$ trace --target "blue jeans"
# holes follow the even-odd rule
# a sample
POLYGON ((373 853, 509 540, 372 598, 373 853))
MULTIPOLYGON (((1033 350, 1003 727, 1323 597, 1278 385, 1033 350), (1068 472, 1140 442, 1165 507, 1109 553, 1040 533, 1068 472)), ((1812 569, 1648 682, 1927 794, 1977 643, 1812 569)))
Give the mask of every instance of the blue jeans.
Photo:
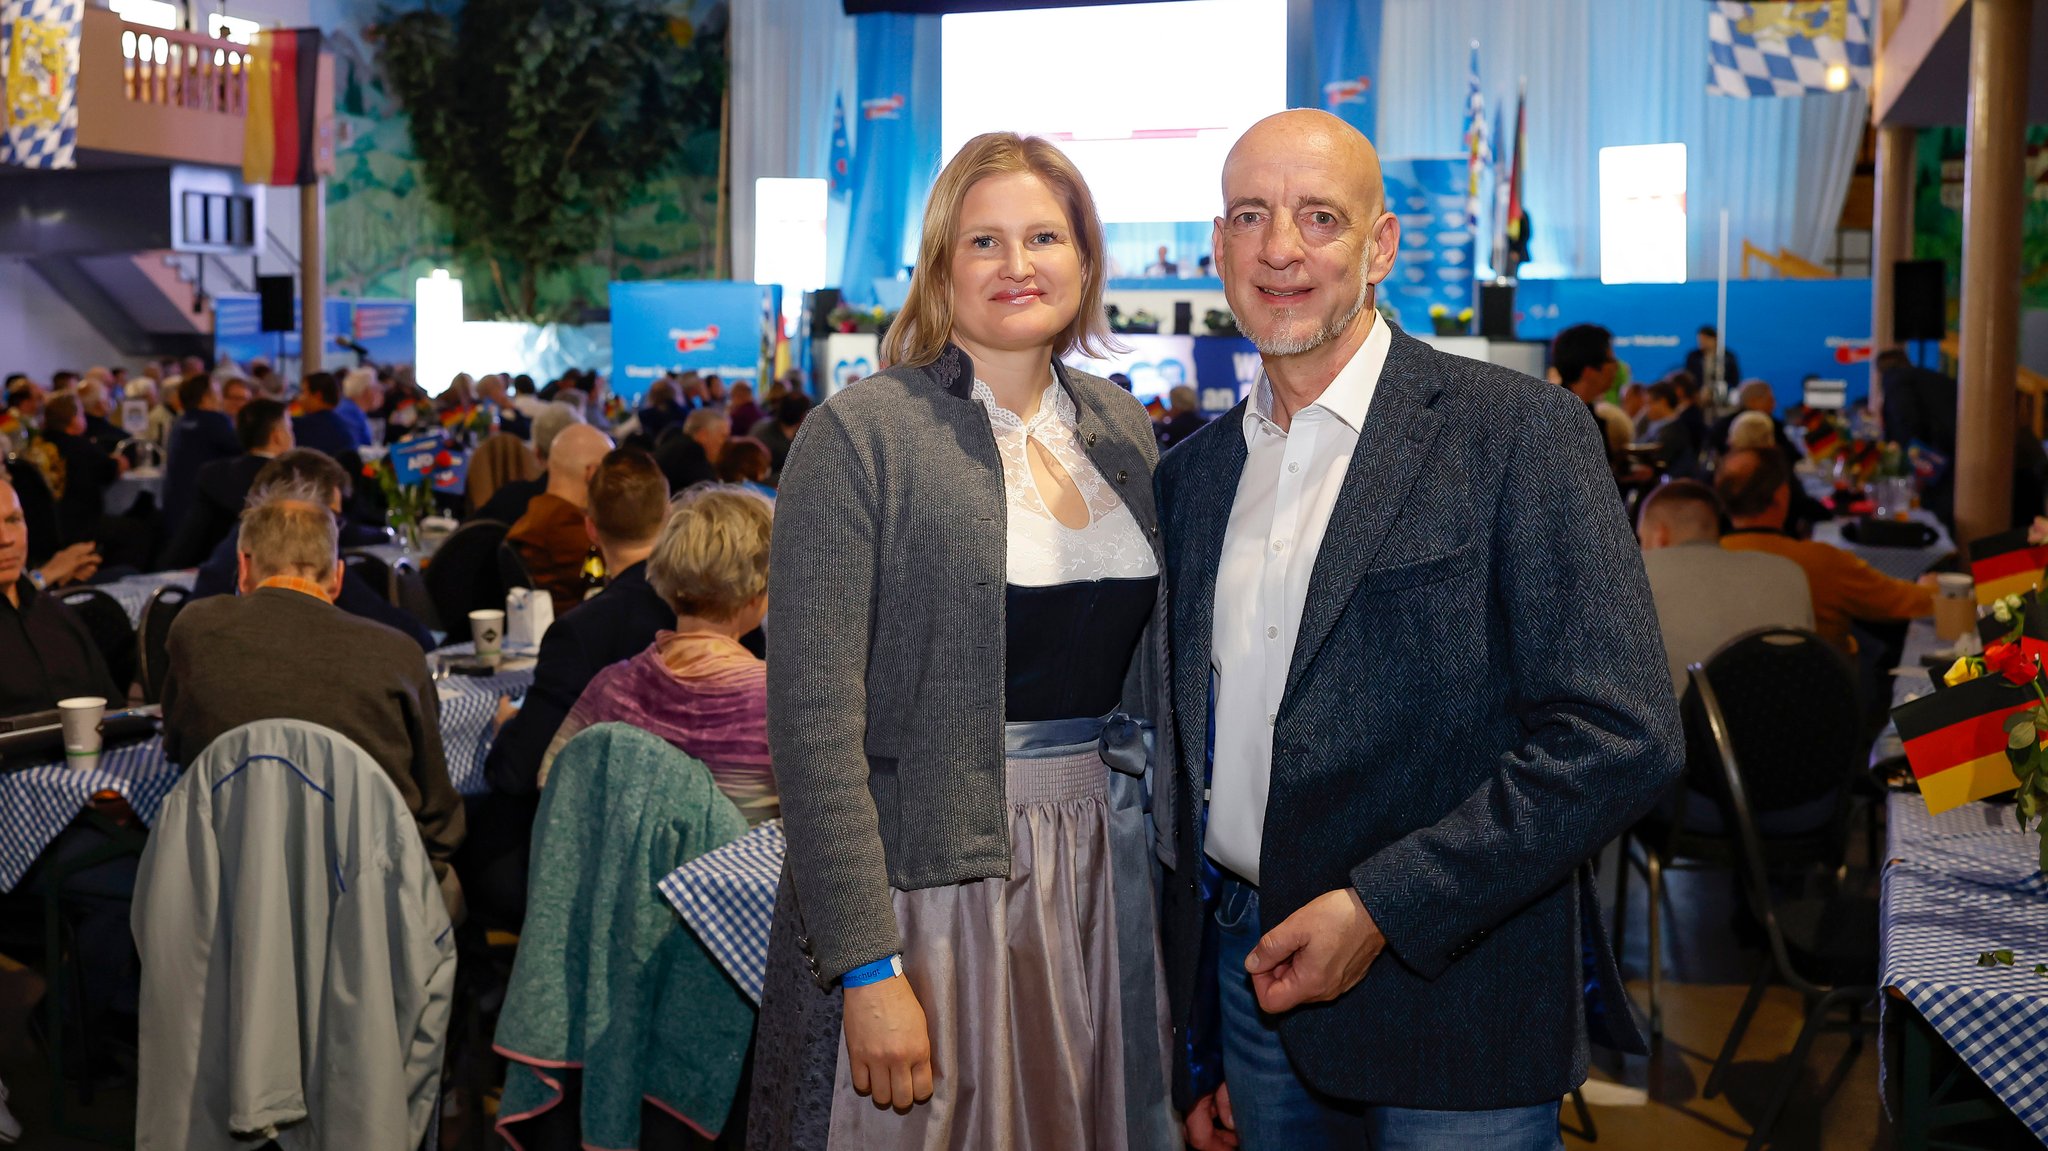
POLYGON ((1299 1080, 1282 1046, 1275 1018, 1260 1010, 1243 964, 1263 934, 1257 889, 1231 877, 1225 879, 1217 909, 1224 1074, 1243 1151, 1469 1151, 1561 1151, 1557 1102, 1500 1110, 1440 1111, 1360 1104, 1323 1095, 1299 1080))

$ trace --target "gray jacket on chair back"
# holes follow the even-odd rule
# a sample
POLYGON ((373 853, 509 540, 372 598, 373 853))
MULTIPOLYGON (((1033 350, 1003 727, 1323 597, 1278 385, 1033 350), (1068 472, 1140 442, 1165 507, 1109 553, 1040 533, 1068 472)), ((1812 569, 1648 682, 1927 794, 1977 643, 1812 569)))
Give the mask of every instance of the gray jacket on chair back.
MULTIPOLYGON (((1291 1010, 1278 1022, 1283 1043, 1305 1082, 1335 1097, 1414 1109, 1477 1110, 1555 1101, 1584 1078, 1589 1036, 1635 1050, 1642 1045, 1600 924, 1585 861, 1650 808, 1681 770, 1679 726, 1643 565, 1580 402, 1564 390, 1485 363, 1441 353, 1397 331, 1315 561, 1276 724, 1261 856, 1261 922, 1269 929, 1323 893, 1354 889, 1388 941, 1361 981, 1335 1000, 1291 1010), (1585 993, 1590 964, 1599 993, 1585 993)), ((1243 404, 1169 453, 1157 475, 1173 597, 1170 629, 1179 776, 1179 866, 1167 883, 1164 928, 1177 1027, 1184 1029, 1195 990, 1203 908, 1195 886, 1201 851, 1197 805, 1203 794, 1216 570, 1247 453, 1243 404)))
MULTIPOLYGON (((782 473, 772 548, 768 622, 768 733, 787 836, 787 855, 813 975, 824 982, 902 949, 889 889, 913 890, 1009 874, 1011 863, 1004 775, 1006 502, 1001 458, 985 410, 971 396, 974 369, 967 354, 953 346, 922 368, 898 366, 860 381, 817 407, 803 423, 782 473)), ((1079 437, 1090 459, 1159 549, 1150 476, 1158 453, 1149 418, 1134 398, 1106 380, 1058 366, 1060 381, 1076 402, 1079 437)), ((1125 709, 1135 716, 1153 717, 1162 605, 1127 677, 1125 709)))

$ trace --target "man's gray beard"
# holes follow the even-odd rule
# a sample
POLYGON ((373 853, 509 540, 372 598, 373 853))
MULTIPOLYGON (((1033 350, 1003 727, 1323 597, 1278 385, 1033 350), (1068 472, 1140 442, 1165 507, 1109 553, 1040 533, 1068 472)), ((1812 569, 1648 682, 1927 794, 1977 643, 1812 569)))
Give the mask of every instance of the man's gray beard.
POLYGON ((1232 313, 1240 328, 1252 341, 1261 356, 1278 357, 1294 356, 1314 350, 1335 338, 1361 314, 1372 294, 1373 284, 1362 276, 1360 292, 1352 307, 1341 317, 1319 328, 1305 337, 1290 339, 1263 338, 1252 334, 1241 318, 1232 313))

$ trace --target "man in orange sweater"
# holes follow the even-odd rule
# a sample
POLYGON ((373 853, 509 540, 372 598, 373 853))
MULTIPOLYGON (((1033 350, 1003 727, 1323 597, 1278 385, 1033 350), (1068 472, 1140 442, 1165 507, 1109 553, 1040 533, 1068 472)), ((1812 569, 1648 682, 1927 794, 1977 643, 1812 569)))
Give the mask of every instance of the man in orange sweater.
POLYGON ((1784 530, 1790 506, 1792 473, 1783 456, 1775 450, 1740 449, 1725 455, 1716 474, 1716 489, 1727 508, 1733 530, 1721 537, 1721 546, 1729 550, 1766 552, 1794 560, 1806 572, 1818 634, 1852 657, 1857 649, 1849 630, 1852 619, 1883 623, 1933 615, 1932 586, 1892 579, 1850 553, 1825 544, 1792 538, 1784 530))

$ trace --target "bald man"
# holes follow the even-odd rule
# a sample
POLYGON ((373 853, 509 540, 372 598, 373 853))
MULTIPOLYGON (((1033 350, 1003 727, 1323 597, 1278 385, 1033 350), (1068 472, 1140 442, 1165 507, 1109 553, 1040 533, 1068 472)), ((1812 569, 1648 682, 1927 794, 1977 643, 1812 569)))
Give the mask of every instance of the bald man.
POLYGON ((582 601, 587 590, 582 579, 583 564, 593 548, 584 527, 584 511, 588 503, 589 480, 613 444, 607 435, 579 422, 571 425, 554 438, 549 451, 546 490, 532 499, 525 512, 508 532, 506 540, 523 559, 536 587, 548 591, 558 618, 582 601))
POLYGON ((1564 390, 1479 361, 1444 355, 1393 329, 1375 311, 1376 286, 1395 270, 1402 224, 1388 210, 1373 146, 1338 117, 1303 109, 1261 120, 1229 153, 1211 243, 1236 323, 1260 350, 1264 371, 1247 400, 1166 456, 1157 477, 1170 580, 1174 746, 1157 782, 1168 865, 1167 966, 1180 1049, 1194 1053, 1175 1086, 1197 1148, 1557 1148, 1557 1101, 1585 1077, 1588 1039, 1644 1049, 1599 921, 1588 860, 1650 807, 1681 771, 1681 736, 1642 562, 1581 404, 1564 390))

